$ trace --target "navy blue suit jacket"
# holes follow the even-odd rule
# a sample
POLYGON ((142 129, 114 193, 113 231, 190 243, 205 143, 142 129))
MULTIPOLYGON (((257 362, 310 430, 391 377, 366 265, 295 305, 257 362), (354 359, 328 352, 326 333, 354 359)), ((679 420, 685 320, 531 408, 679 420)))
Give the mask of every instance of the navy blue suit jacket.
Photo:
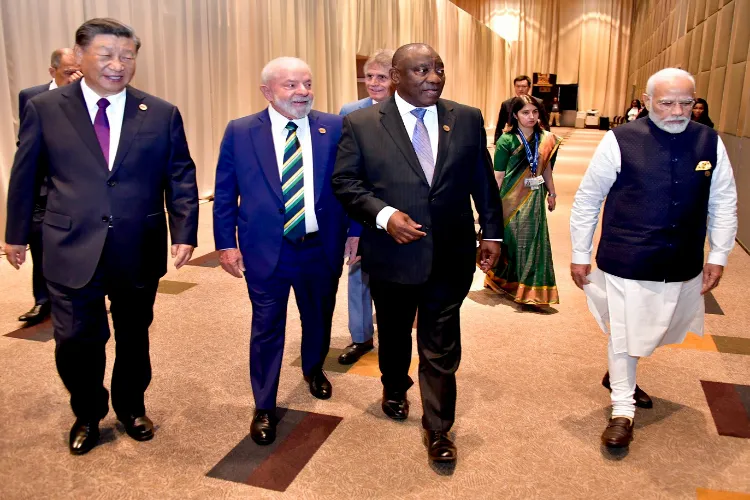
MULTIPOLYGON (((267 108, 259 113, 234 120, 228 124, 221 146, 216 175, 214 207, 214 237, 217 250, 236 248, 238 241, 246 269, 246 280, 258 282, 269 278, 277 266, 283 240, 284 206, 280 175, 273 143, 270 117, 267 108)), ((340 276, 343 265, 344 244, 346 240, 348 219, 343 208, 333 195, 331 181, 338 143, 342 128, 342 117, 312 110, 308 116, 312 143, 316 216, 328 266, 335 275, 340 276)))

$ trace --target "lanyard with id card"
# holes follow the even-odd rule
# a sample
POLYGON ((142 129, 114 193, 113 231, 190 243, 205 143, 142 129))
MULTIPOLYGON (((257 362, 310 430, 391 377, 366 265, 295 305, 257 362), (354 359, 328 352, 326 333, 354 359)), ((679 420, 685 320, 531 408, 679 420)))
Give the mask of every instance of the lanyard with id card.
POLYGON ((525 134, 519 130, 519 136, 525 148, 527 159, 529 163, 531 173, 531 177, 524 179, 524 185, 532 190, 538 190, 540 186, 545 182, 541 175, 537 176, 536 174, 539 160, 539 133, 535 132, 535 147, 533 153, 529 144, 525 137, 525 134))

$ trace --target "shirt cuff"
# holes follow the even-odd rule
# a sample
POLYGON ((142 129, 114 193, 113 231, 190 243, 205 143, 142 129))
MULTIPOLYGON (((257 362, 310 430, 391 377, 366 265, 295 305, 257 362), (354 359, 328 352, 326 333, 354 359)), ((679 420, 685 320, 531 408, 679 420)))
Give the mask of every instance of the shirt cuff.
POLYGON ((725 267, 727 263, 728 257, 727 253, 719 252, 710 252, 707 259, 707 263, 710 264, 720 265, 725 267))
POLYGON ((482 238, 483 241, 490 241, 497 242, 501 242, 504 240, 500 239, 494 239, 482 238))
POLYGON ((572 255, 572 264, 581 264, 586 265, 591 264, 591 256, 589 253, 585 253, 573 252, 572 255))
POLYGON ((377 214, 376 219, 377 228, 387 230, 387 224, 391 216, 398 210, 390 206, 386 206, 377 214))
POLYGON ((232 247, 228 248, 219 249, 216 251, 223 251, 233 249, 238 249, 235 247, 232 247))

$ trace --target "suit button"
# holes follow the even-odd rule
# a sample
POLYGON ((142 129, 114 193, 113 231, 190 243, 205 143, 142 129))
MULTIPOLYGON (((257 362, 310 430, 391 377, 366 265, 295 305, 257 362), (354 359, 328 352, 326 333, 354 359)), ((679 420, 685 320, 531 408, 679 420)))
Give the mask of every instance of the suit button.
POLYGON ((285 213, 285 209, 283 208, 279 208, 278 210, 279 214, 283 214, 285 213))
POLYGON ((108 223, 110 220, 110 218, 109 217, 105 215, 106 216, 102 216, 102 222, 108 223))
POLYGON ((111 187, 114 187, 116 185, 116 181, 110 180, 108 182, 107 180, 107 185, 111 187))

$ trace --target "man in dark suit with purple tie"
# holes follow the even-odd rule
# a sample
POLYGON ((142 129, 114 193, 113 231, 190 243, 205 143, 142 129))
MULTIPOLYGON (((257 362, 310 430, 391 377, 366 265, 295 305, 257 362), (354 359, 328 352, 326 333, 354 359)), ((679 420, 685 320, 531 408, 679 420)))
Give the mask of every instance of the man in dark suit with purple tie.
POLYGON ((99 422, 108 412, 108 391, 103 387, 106 343, 110 335, 105 299, 108 295, 117 346, 111 386, 113 409, 130 437, 141 442, 154 436, 154 425, 146 415, 144 394, 151 380, 148 333, 159 279, 167 272, 167 221, 163 210, 166 203, 172 244, 171 251, 177 269, 188 261, 197 242, 198 199, 194 164, 190 156, 180 113, 175 106, 127 85, 134 75, 140 42, 131 28, 113 19, 91 19, 77 29, 75 52, 84 77, 76 83, 38 95, 27 102, 19 135, 20 143, 10 175, 6 254, 13 267, 23 264, 33 215, 39 165, 48 165, 48 197, 43 232, 44 255, 43 264, 51 299, 58 371, 71 396, 70 401, 76 420, 70 432, 70 452, 79 456, 91 450, 99 440, 99 422))
POLYGON ((250 375, 255 404, 255 413, 251 427, 252 440, 261 445, 271 444, 276 438, 276 403, 284 344, 288 297, 293 287, 302 325, 302 372, 312 395, 320 399, 330 399, 333 389, 322 368, 329 348, 335 297, 342 270, 348 220, 343 209, 332 194, 331 179, 342 122, 341 116, 312 111, 313 96, 311 71, 305 61, 284 56, 269 62, 261 73, 261 91, 270 104, 264 111, 229 122, 223 139, 216 174, 214 209, 214 237, 222 268, 237 278, 245 277, 252 306, 252 320, 250 346, 250 375))

